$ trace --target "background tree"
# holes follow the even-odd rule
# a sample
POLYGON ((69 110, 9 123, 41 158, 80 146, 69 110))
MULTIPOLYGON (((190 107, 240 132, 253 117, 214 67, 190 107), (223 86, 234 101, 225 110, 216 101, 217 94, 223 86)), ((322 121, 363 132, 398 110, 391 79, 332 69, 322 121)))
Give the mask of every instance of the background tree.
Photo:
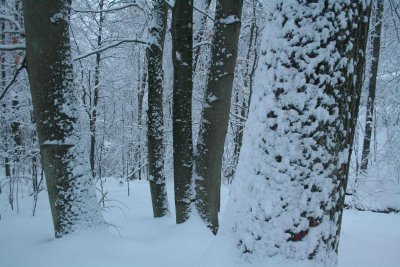
POLYGON ((377 82, 378 71, 380 51, 381 32, 382 26, 382 19, 384 8, 384 0, 378 0, 376 3, 376 12, 375 19, 373 24, 372 39, 372 59, 371 66, 369 83, 368 88, 368 97, 366 111, 366 120, 365 125, 363 147, 362 151, 361 166, 361 171, 365 172, 368 167, 372 134, 373 121, 375 105, 375 101, 377 82))

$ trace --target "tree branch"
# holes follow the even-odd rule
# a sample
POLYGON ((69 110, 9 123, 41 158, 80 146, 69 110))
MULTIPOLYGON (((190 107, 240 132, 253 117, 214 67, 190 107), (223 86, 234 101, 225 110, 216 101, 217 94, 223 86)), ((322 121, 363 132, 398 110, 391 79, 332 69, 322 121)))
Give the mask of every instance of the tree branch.
POLYGON ((209 18, 210 20, 214 22, 214 18, 210 16, 207 12, 195 6, 193 6, 193 9, 209 18))
POLYGON ((148 43, 147 41, 136 39, 124 39, 126 40, 121 40, 99 48, 90 52, 80 55, 73 59, 73 61, 76 61, 90 56, 98 53, 103 52, 109 49, 120 45, 126 43, 137 43, 147 45, 148 43))
POLYGON ((26 48, 25 44, 23 43, 19 44, 15 44, 11 45, 0 44, 0 50, 3 51, 10 51, 21 50, 25 50, 26 48))
POLYGON ((144 11, 143 7, 136 3, 130 3, 132 4, 127 4, 122 6, 111 8, 99 10, 79 10, 77 9, 71 10, 75 13, 99 13, 112 12, 117 11, 130 7, 136 7, 143 11, 144 11))
POLYGON ((26 59, 24 58, 21 64, 14 72, 13 77, 9 83, 8 83, 3 91, 0 96, 0 102, 5 96, 5 95, 11 86, 13 85, 22 69, 26 68, 26 59))

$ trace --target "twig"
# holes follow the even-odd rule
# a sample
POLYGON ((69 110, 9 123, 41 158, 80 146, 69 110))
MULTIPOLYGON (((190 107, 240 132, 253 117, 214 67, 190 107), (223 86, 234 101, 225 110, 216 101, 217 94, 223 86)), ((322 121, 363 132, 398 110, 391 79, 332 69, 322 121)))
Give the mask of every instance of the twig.
POLYGON ((21 65, 17 68, 14 72, 13 78, 11 80, 7 85, 3 91, 0 96, 0 102, 4 97, 5 95, 8 90, 13 84, 16 80, 18 76, 22 69, 26 68, 26 59, 24 58, 21 65))
POLYGON ((108 45, 104 46, 92 51, 82 55, 78 56, 72 60, 75 61, 76 61, 90 56, 98 53, 103 52, 109 49, 120 45, 126 43, 137 43, 147 45, 148 43, 147 41, 136 39, 124 39, 126 40, 121 40, 108 45))

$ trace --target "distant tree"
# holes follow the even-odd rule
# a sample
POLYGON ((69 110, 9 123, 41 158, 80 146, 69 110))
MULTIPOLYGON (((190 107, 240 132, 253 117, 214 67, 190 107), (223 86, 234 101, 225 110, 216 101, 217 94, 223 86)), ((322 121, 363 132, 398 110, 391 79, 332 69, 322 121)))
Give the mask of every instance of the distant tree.
POLYGON ((347 183, 349 164, 359 106, 370 7, 365 1, 325 1, 277 0, 267 3, 268 14, 266 26, 263 32, 262 53, 257 71, 254 92, 252 98, 249 117, 246 126, 243 146, 228 208, 228 223, 235 236, 236 244, 244 257, 253 260, 264 260, 276 256, 294 260, 311 261, 322 266, 332 266, 336 264, 344 199, 347 183))
POLYGON ((80 228, 103 223, 102 217, 97 204, 96 196, 90 169, 89 159, 85 148, 81 143, 78 102, 75 94, 69 34, 69 19, 71 4, 71 0, 23 0, 23 6, 25 23, 27 58, 34 113, 35 117, 40 149, 46 180, 56 237, 61 237, 80 228))
POLYGON ((382 19, 384 8, 384 0, 377 0, 375 9, 376 11, 375 18, 372 25, 373 26, 372 37, 372 59, 370 73, 370 77, 368 87, 368 95, 366 111, 366 118, 364 134, 363 146, 361 164, 360 168, 362 172, 366 172, 368 168, 369 159, 370 155, 370 150, 372 133, 374 112, 375 106, 375 100, 377 83, 378 71, 380 52, 380 47, 382 27, 382 19))

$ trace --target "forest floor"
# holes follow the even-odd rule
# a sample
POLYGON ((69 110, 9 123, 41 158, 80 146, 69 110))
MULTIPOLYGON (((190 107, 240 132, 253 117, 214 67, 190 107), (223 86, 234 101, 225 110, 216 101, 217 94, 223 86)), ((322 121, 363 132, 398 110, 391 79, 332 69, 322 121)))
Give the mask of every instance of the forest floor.
MULTIPOLYGON (((171 267, 189 267, 194 266, 209 267, 213 266, 217 267, 250 266, 234 259, 233 252, 228 249, 229 244, 224 245, 213 236, 198 219, 194 218, 181 225, 174 224, 173 195, 169 194, 170 200, 171 215, 165 218, 153 219, 148 183, 144 181, 135 181, 130 184, 130 196, 127 196, 127 183, 119 183, 110 178, 105 185, 109 195, 103 215, 110 226, 106 228, 93 228, 59 239, 54 238, 51 216, 46 191, 40 194, 35 217, 32 217, 32 199, 27 192, 21 192, 18 200, 19 212, 10 210, 6 187, 0 195, 0 267, 93 267, 171 267)), ((400 267, 400 214, 382 214, 347 210, 344 214, 339 253, 339 267, 400 267)), ((228 190, 225 185, 222 197, 222 206, 227 202, 228 190)), ((168 192, 173 192, 171 183, 168 192)))

